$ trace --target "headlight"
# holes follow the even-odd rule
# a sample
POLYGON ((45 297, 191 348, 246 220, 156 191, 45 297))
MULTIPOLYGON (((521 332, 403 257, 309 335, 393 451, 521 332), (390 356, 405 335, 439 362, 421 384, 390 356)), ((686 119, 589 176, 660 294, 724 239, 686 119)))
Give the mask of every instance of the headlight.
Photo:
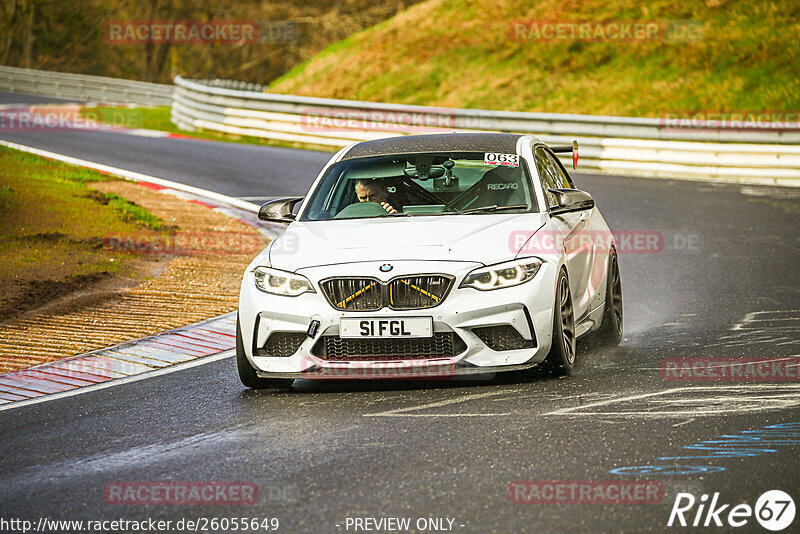
POLYGON ((536 258, 524 258, 477 269, 469 273, 459 287, 469 287, 484 291, 515 286, 526 282, 532 279, 542 265, 542 261, 536 258))
POLYGON ((268 293, 287 296, 297 296, 307 292, 315 292, 311 284, 308 279, 300 275, 271 268, 261 266, 254 268, 255 283, 258 289, 268 293))

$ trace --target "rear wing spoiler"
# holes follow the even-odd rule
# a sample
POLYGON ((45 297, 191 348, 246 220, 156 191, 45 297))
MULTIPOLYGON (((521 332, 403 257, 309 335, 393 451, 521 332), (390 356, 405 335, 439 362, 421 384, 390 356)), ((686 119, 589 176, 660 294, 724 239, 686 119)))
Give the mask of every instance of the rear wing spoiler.
POLYGON ((550 147, 553 152, 557 154, 564 153, 572 153, 573 164, 573 168, 577 170, 578 154, 578 144, 577 140, 574 140, 571 146, 567 145, 563 146, 554 146, 550 147))

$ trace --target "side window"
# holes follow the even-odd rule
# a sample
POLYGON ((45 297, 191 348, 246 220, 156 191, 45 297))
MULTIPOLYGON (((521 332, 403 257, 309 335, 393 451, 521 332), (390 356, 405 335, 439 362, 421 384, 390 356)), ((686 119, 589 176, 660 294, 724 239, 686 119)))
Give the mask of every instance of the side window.
POLYGON ((551 153, 547 153, 548 159, 557 183, 562 184, 558 186, 560 188, 575 189, 574 184, 569 176, 563 169, 559 162, 555 158, 551 153))
POLYGON ((553 206, 557 204, 557 200, 554 194, 548 191, 552 188, 561 188, 560 178, 557 183, 556 176, 552 167, 552 163, 549 159, 548 155, 545 150, 541 148, 537 148, 535 152, 535 161, 537 170, 548 206, 553 206))

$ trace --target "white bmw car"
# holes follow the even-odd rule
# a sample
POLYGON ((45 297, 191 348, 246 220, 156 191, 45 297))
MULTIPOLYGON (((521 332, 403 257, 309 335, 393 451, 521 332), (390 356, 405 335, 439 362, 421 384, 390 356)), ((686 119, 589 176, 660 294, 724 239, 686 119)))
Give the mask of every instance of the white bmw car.
POLYGON ((455 133, 408 136, 361 142, 342 149, 323 168, 306 197, 280 199, 263 205, 258 218, 288 224, 288 228, 256 257, 243 275, 239 305, 236 352, 240 381, 250 388, 288 387, 294 379, 349 378, 437 378, 546 367, 557 373, 570 374, 576 361, 576 338, 596 330, 598 342, 619 344, 622 334, 622 296, 615 240, 589 193, 577 189, 555 152, 572 151, 577 163, 577 145, 552 149, 532 135, 455 133))

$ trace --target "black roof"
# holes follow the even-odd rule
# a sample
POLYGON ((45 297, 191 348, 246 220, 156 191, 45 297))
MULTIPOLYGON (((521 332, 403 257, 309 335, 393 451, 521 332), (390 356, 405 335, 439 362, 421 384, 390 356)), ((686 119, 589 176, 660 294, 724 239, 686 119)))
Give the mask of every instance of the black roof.
POLYGON ((411 135, 360 142, 352 147, 341 159, 346 160, 367 157, 400 154, 452 152, 474 152, 515 153, 517 143, 522 134, 494 133, 451 133, 447 134, 411 135))

